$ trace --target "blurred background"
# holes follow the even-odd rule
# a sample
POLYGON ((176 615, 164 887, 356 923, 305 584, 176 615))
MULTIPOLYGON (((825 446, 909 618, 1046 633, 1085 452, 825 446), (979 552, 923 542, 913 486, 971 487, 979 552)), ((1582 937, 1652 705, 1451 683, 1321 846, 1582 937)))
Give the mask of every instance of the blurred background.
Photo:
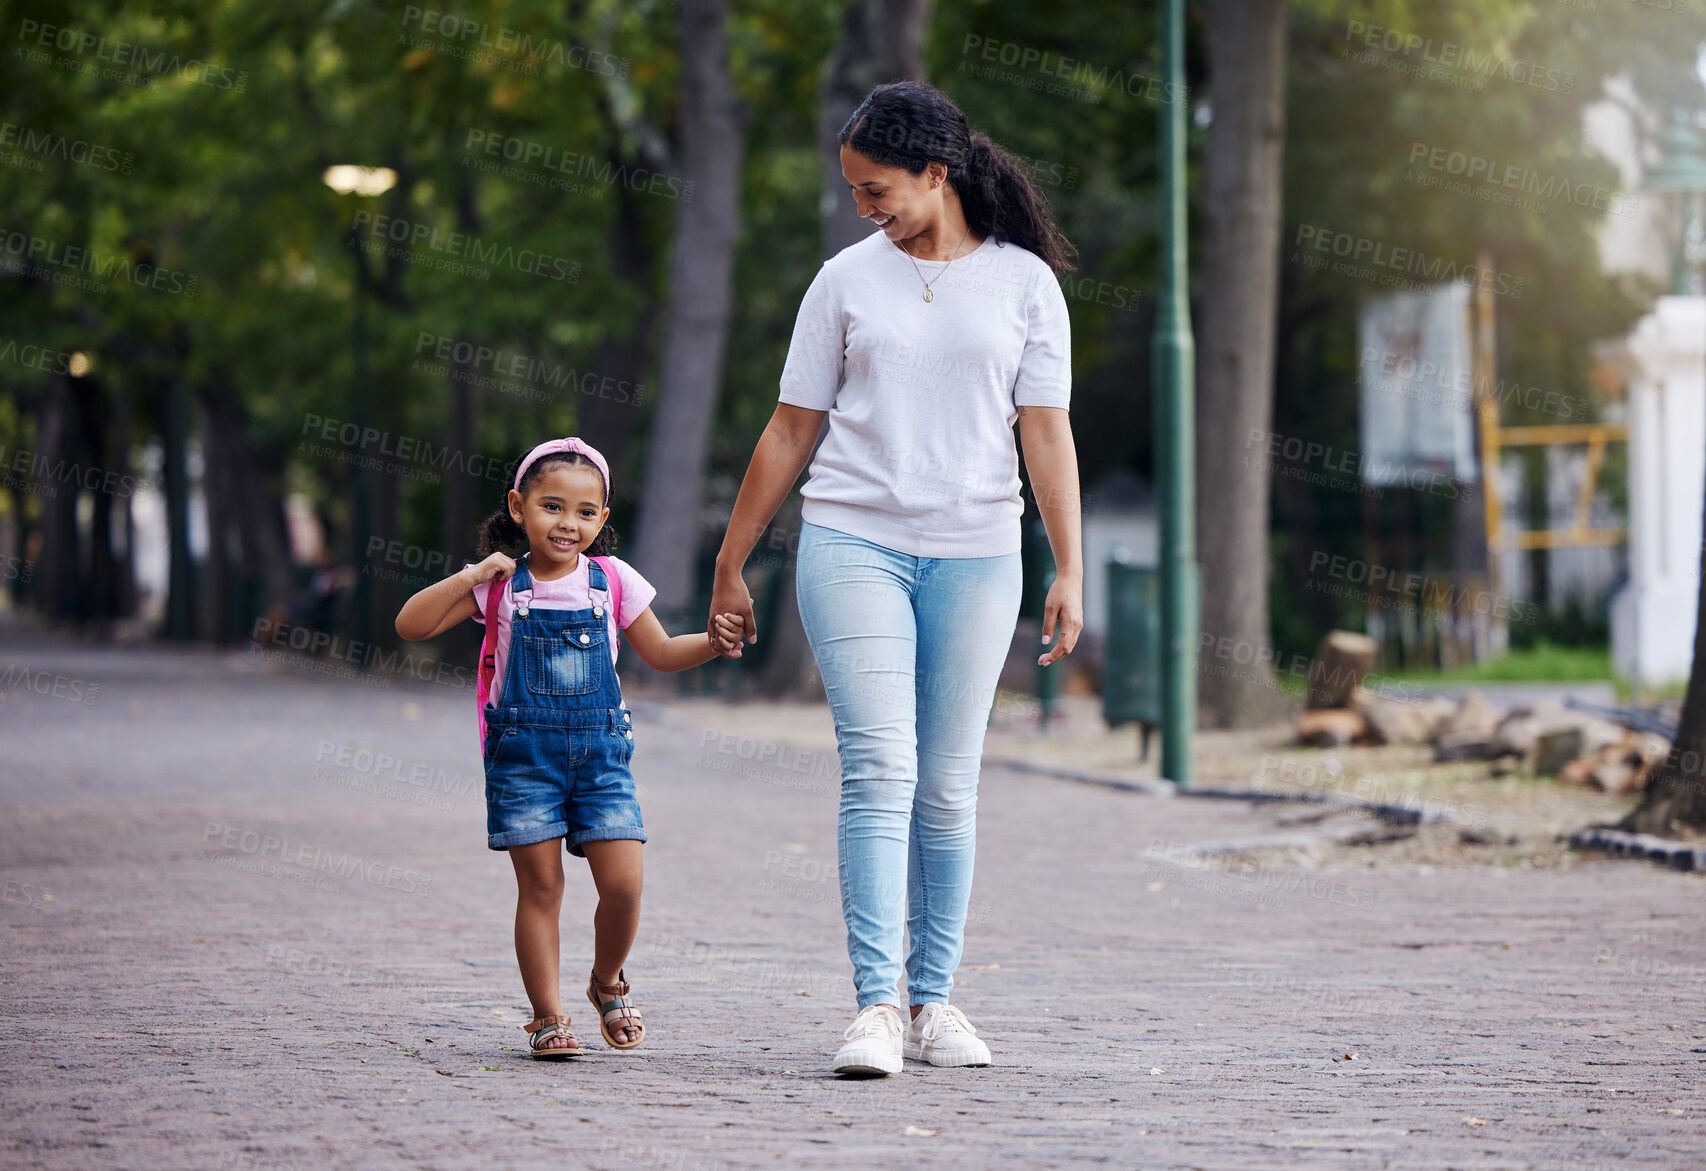
MULTIPOLYGON (((1674 0, 1187 4, 1186 91, 1162 83, 1155 5, 960 0, 390 3, 0 3, 7 69, 0 78, 0 550, 9 623, 60 627, 93 640, 262 645, 372 670, 466 678, 477 631, 405 648, 391 630, 402 600, 472 558, 476 521, 499 504, 516 458, 539 439, 575 432, 609 455, 619 550, 659 587, 658 613, 673 631, 702 624, 713 555, 753 444, 771 412, 798 302, 822 261, 863 234, 834 161, 834 133, 874 83, 928 79, 1025 164, 1080 254, 1062 283, 1073 319, 1075 429, 1085 493, 1087 636, 1050 691, 1094 697, 1142 673, 1147 596, 1109 563, 1140 573, 1156 556, 1151 338, 1156 283, 1159 103, 1187 101, 1192 310, 1197 339, 1202 722, 1223 728, 1262 721, 1311 687, 1331 631, 1355 633, 1358 670, 1395 680, 1591 679, 1649 698, 1679 697, 1689 669, 1700 563, 1706 343, 1700 216, 1703 6, 1674 0)), ((821 695, 791 601, 797 494, 756 549, 749 574, 765 634, 746 661, 683 676, 669 686, 777 698, 821 695)), ((1032 659, 1047 547, 1028 529, 1031 584, 1008 687, 1038 695, 1032 659)))

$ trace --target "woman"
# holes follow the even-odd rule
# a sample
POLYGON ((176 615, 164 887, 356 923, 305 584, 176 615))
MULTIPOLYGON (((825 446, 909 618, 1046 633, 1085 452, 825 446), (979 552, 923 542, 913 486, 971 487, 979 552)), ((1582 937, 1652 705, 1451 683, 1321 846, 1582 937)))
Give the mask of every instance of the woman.
POLYGON ((1058 573, 1046 600, 1040 664, 1071 652, 1082 625, 1082 570, 1076 458, 1069 423, 1070 331, 1058 278, 1071 248, 1014 158, 969 130, 963 114, 946 96, 923 84, 895 83, 874 88, 839 132, 841 166, 861 215, 878 229, 825 263, 803 298, 781 382, 780 403, 753 452, 717 562, 711 613, 742 613, 750 640, 758 634, 741 567, 809 459, 826 417, 829 425, 805 486, 796 580, 800 613, 835 721, 843 779, 838 824, 840 884, 859 1011, 832 1066, 846 1075, 899 1073, 904 1055, 940 1066, 987 1065, 991 1053, 949 995, 962 948, 974 853, 976 791, 983 738, 1021 595, 1021 496, 1012 425, 1016 417, 1031 481, 1055 556, 1058 573), (904 961, 911 1021, 899 1017, 903 927, 911 942, 904 961))

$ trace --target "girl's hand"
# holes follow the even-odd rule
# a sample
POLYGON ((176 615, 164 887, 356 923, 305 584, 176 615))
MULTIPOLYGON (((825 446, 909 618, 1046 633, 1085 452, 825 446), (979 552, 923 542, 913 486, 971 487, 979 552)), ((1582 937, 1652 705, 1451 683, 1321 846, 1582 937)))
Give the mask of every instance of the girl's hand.
MULTIPOLYGON (((756 624, 753 609, 753 600, 740 574, 736 572, 727 574, 718 573, 714 579, 712 602, 707 624, 707 631, 714 646, 717 641, 716 618, 721 615, 732 615, 741 622, 745 640, 756 643, 756 624)), ((738 646, 735 653, 726 657, 739 657, 738 646)))
POLYGON ((1047 595, 1041 637, 1043 643, 1049 643, 1058 626, 1058 635, 1051 649, 1039 657, 1037 665, 1046 666, 1072 652, 1083 625, 1082 582, 1076 578, 1062 576, 1055 579, 1047 595))
POLYGON ((732 613, 716 614, 713 621, 712 643, 718 655, 724 658, 738 658, 741 654, 744 625, 740 615, 732 613))
POLYGON ((490 581, 499 575, 510 577, 514 575, 516 568, 516 560, 500 552, 494 552, 482 561, 474 565, 465 568, 463 572, 469 575, 469 585, 477 585, 490 581))

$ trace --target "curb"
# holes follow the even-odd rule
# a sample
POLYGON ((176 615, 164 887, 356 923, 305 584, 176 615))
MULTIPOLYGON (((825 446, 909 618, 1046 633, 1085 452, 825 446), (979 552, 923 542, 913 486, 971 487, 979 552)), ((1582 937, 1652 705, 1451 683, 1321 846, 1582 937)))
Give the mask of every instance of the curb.
POLYGON ((1160 797, 1171 797, 1180 794, 1177 786, 1170 780, 1144 778, 1132 779, 1113 777, 1087 772, 1037 764, 1029 761, 994 758, 985 758, 983 764, 1021 773, 1039 775, 1160 797))
POLYGON ((1615 856, 1649 860, 1677 871, 1688 872, 1706 871, 1706 849, 1649 835, 1596 827, 1578 831, 1568 836, 1568 845, 1575 850, 1596 850, 1615 856))
MULTIPOLYGON (((1130 779, 1042 765, 1027 761, 986 758, 983 764, 1026 774, 1045 776, 1160 797, 1201 798, 1205 799, 1330 805, 1365 812, 1381 821, 1397 826, 1415 826, 1425 821, 1455 824, 1463 824, 1448 814, 1388 803, 1369 802, 1337 793, 1292 793, 1255 790, 1179 788, 1175 783, 1164 779, 1130 779)), ((1701 869, 1706 869, 1706 859, 1702 859, 1701 869)))

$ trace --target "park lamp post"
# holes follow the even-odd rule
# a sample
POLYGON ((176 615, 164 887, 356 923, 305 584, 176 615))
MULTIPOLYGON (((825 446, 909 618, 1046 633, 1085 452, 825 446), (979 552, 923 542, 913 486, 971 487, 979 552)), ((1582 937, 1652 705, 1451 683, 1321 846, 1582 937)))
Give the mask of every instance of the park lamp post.
POLYGON ((1162 776, 1183 789, 1191 784, 1192 745, 1197 717, 1197 639, 1199 578, 1196 560, 1194 350, 1188 294, 1183 17, 1183 0, 1165 0, 1162 29, 1165 91, 1160 107, 1161 207, 1161 278, 1153 336, 1155 462, 1161 507, 1161 533, 1158 568, 1161 599, 1161 686, 1162 776))
MULTIPOLYGON (((353 600, 353 637, 361 648, 361 661, 365 662, 371 634, 369 575, 359 571, 371 534, 371 497, 365 460, 355 460, 351 513, 351 566, 357 570, 353 600)), ((358 436, 366 435, 370 413, 370 387, 367 369, 366 324, 367 279, 365 263, 352 230, 351 253, 355 269, 353 328, 355 399, 354 420, 358 436)), ((327 167, 321 176, 326 186, 341 195, 378 196, 391 189, 398 179, 395 170, 343 164, 327 167)))
POLYGON ((1642 178, 1641 189, 1654 194, 1679 197, 1679 221, 1672 254, 1672 295, 1682 296, 1689 294, 1689 233, 1695 216, 1696 196, 1706 191, 1706 157, 1702 156, 1701 142, 1687 111, 1679 107, 1673 110, 1671 124, 1662 141, 1660 161, 1642 178))

